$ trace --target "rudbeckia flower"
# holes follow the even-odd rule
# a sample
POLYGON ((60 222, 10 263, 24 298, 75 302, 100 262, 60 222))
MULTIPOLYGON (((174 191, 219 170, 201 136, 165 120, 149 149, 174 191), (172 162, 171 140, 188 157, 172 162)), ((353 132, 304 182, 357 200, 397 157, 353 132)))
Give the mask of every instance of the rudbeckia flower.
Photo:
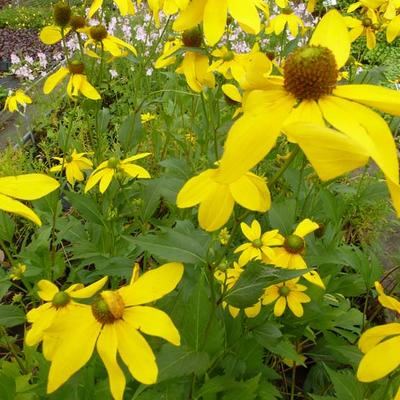
MULTIPOLYGON (((132 0, 114 0, 114 2, 117 6, 122 16, 131 15, 135 14, 135 9, 132 0)), ((88 18, 92 18, 93 16, 103 4, 103 0, 93 0, 93 1, 88 13, 88 18)))
POLYGON ((202 91, 205 86, 211 88, 215 87, 215 78, 212 72, 208 71, 209 65, 209 61, 207 56, 196 52, 189 51, 185 53, 181 66, 176 69, 176 72, 179 73, 184 74, 187 82, 190 88, 194 91, 198 93, 202 92, 202 91))
MULTIPOLYGON (((376 163, 385 175, 396 211, 400 217, 400 199, 399 170, 396 145, 389 128, 383 118, 367 106, 396 115, 400 115, 400 93, 391 89, 368 84, 355 84, 337 85, 337 79, 339 70, 349 58, 351 41, 344 18, 335 10, 330 10, 320 21, 313 34, 309 44, 296 50, 286 58, 284 69, 284 76, 265 76, 265 69, 258 71, 261 78, 258 88, 253 84, 243 97, 242 109, 244 114, 232 127, 228 135, 221 163, 226 159, 224 170, 239 168, 251 169, 270 151, 281 131, 287 133, 289 124, 297 122, 313 124, 320 130, 320 137, 315 144, 331 146, 334 135, 324 127, 329 124, 342 133, 342 141, 349 140, 347 151, 341 144, 336 152, 338 164, 344 157, 343 151, 358 153, 366 152, 376 163), (245 160, 244 164, 239 163, 238 159, 245 160), (268 125, 268 133, 264 130, 268 125)), ((330 174, 314 163, 317 172, 320 176, 330 174)), ((295 141, 291 135, 297 132, 293 128, 288 136, 289 140, 295 141)), ((302 147, 302 138, 298 137, 297 143, 302 147)), ((351 164, 351 159, 347 159, 346 165, 351 164)), ((335 153, 331 150, 330 157, 335 153)))
POLYGON ((11 91, 11 93, 6 99, 4 107, 4 110, 7 110, 11 112, 19 111, 18 105, 20 105, 25 108, 27 104, 31 104, 32 103, 32 99, 28 96, 20 89, 18 89, 13 95, 11 91))
POLYGON ((253 220, 251 226, 247 225, 246 223, 242 222, 240 226, 243 233, 249 241, 241 245, 235 249, 234 253, 242 252, 239 258, 239 262, 241 265, 245 265, 251 260, 261 260, 267 263, 272 263, 275 257, 275 253, 272 247, 281 245, 283 237, 279 234, 278 229, 262 233, 260 224, 257 220, 253 220))
POLYGON ((177 31, 182 31, 190 29, 203 22, 204 35, 209 45, 213 46, 220 40, 224 32, 228 13, 236 20, 247 33, 256 34, 260 31, 260 18, 256 7, 265 8, 262 1, 254 0, 193 0, 185 9, 180 12, 173 25, 173 29, 177 31))
MULTIPOLYGON (((214 275, 215 279, 221 284, 221 290, 224 291, 231 289, 235 285, 243 271, 242 264, 234 262, 233 267, 229 268, 224 271, 220 270, 217 270, 214 275)), ((252 306, 244 308, 245 315, 250 318, 254 318, 260 313, 261 309, 261 300, 252 306)), ((231 305, 226 302, 221 303, 225 309, 228 305, 228 310, 232 317, 236 318, 240 311, 240 309, 231 305)))
POLYGON ((57 71, 48 77, 44 83, 43 92, 47 94, 51 93, 57 85, 58 86, 66 76, 70 75, 67 87, 67 94, 72 99, 76 99, 80 93, 86 97, 93 100, 99 100, 101 97, 97 90, 88 82, 86 75, 83 74, 84 70, 84 64, 77 61, 73 61, 69 63, 68 68, 62 67, 57 71))
POLYGON ((380 29, 380 25, 374 12, 369 12, 362 20, 349 16, 345 17, 346 24, 350 29, 349 33, 351 38, 352 42, 359 38, 360 36, 365 35, 366 39, 367 49, 374 49, 376 46, 376 32, 380 29))
POLYGON ((128 55, 126 50, 130 51, 135 55, 137 55, 137 51, 133 46, 118 38, 108 34, 106 28, 102 25, 97 25, 91 27, 88 31, 89 39, 85 42, 84 47, 87 54, 92 57, 99 58, 101 57, 89 47, 94 46, 94 49, 101 49, 110 53, 114 57, 120 57, 128 55))
POLYGON ((27 314, 27 320, 32 324, 25 336, 25 343, 29 346, 34 346, 43 340, 43 351, 46 358, 50 360, 55 348, 54 346, 58 340, 51 336, 45 338, 47 329, 55 322, 57 318, 62 318, 76 307, 81 307, 81 305, 72 299, 84 299, 89 298, 101 290, 107 281, 108 277, 105 277, 86 287, 81 284, 73 284, 67 290, 60 291, 55 284, 47 280, 40 280, 37 284, 39 289, 38 294, 41 299, 45 301, 45 303, 31 310, 27 314))
POLYGON ((292 36, 296 37, 299 32, 299 27, 303 28, 304 25, 300 17, 297 16, 290 7, 286 6, 280 10, 282 12, 277 15, 270 20, 268 25, 265 31, 267 34, 274 32, 276 36, 281 34, 287 25, 292 36))
POLYGON ((41 227, 41 222, 37 214, 18 200, 35 200, 45 196, 59 187, 59 183, 54 179, 43 174, 25 174, 25 175, 2 177, 0 179, 0 209, 7 212, 14 213, 28 219, 41 227))
MULTIPOLYGON (((300 222, 293 233, 285 238, 282 236, 276 238, 275 242, 280 241, 279 245, 283 247, 275 247, 274 250, 275 253, 274 264, 279 267, 293 269, 306 269, 307 265, 302 256, 305 250, 305 242, 304 237, 311 233, 319 228, 318 224, 308 219, 305 219, 300 222)), ((304 278, 322 288, 326 288, 325 287, 318 273, 314 271, 312 271, 303 275, 304 278)))
POLYGON ((266 288, 262 298, 262 304, 267 305, 275 302, 274 309, 274 315, 277 317, 283 316, 287 305, 296 317, 303 317, 304 311, 302 304, 307 303, 311 301, 310 297, 303 293, 308 288, 305 286, 297 283, 300 278, 296 278, 274 285, 272 285, 266 288))
POLYGON ((183 47, 183 43, 182 40, 178 39, 174 39, 172 40, 168 40, 165 44, 163 50, 163 52, 155 62, 153 66, 157 69, 163 68, 173 64, 176 62, 176 57, 172 55, 178 50, 183 47))
MULTIPOLYGON (((383 378, 400 366, 400 323, 389 323, 384 325, 376 326, 367 330, 362 334, 358 343, 359 349, 365 354, 361 360, 357 372, 357 379, 363 382, 371 382, 383 378)), ((400 315, 400 302, 396 299, 383 293, 383 287, 376 281, 375 285, 379 294, 378 299, 383 306, 396 311, 400 315)), ((397 399, 400 395, 400 387, 395 398, 397 399)))
POLYGON ((271 202, 269 190, 264 179, 250 172, 246 172, 233 178, 229 183, 225 183, 220 180, 220 176, 223 171, 219 168, 215 169, 209 169, 192 178, 184 184, 177 196, 177 206, 180 208, 187 208, 200 204, 198 218, 200 226, 207 231, 213 231, 219 229, 228 221, 233 209, 235 201, 243 207, 253 211, 265 212, 270 208, 271 202))
POLYGON ((92 169, 93 165, 92 161, 85 157, 86 153, 77 153, 76 149, 74 149, 71 155, 68 155, 64 158, 56 157, 52 157, 59 162, 59 165, 55 166, 50 169, 50 172, 59 172, 63 167, 66 172, 67 181, 73 186, 76 181, 80 182, 84 180, 84 175, 82 171, 88 170, 92 169))
POLYGON ((183 9, 187 7, 189 0, 148 0, 147 3, 149 7, 153 12, 153 16, 156 26, 156 27, 160 26, 159 12, 162 11, 167 15, 172 15, 183 9))
POLYGON ((224 46, 219 49, 216 49, 210 54, 218 60, 213 61, 208 70, 211 71, 216 71, 222 74, 226 79, 230 79, 233 77, 236 81, 240 81, 245 73, 245 69, 243 65, 245 58, 249 56, 246 54, 239 54, 229 50, 224 46))
POLYGON ((52 393, 68 380, 75 373, 87 363, 91 357, 95 347, 107 370, 111 392, 114 399, 122 400, 126 382, 124 374, 117 360, 117 352, 133 377, 138 381, 147 385, 157 383, 158 369, 153 351, 141 333, 162 338, 176 346, 180 346, 180 335, 174 324, 167 314, 151 306, 144 306, 163 297, 175 289, 182 277, 184 266, 180 263, 169 263, 157 268, 146 272, 137 279, 126 286, 114 291, 102 291, 98 297, 91 305, 82 305, 67 313, 62 319, 58 319, 48 332, 59 337, 57 348, 52 355, 48 379, 47 392, 52 393))
POLYGON ((101 193, 104 193, 107 189, 116 173, 120 172, 131 178, 146 179, 150 178, 149 172, 144 168, 133 163, 133 161, 141 159, 150 155, 150 153, 141 153, 127 158, 123 160, 119 160, 113 157, 108 160, 103 162, 93 171, 86 184, 85 189, 85 193, 92 189, 99 182, 99 189, 101 193))

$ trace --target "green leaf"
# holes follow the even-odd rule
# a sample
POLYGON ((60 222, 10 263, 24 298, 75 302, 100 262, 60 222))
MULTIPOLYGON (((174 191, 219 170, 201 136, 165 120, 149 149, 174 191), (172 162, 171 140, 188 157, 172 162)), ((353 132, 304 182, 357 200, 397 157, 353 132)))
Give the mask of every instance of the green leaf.
POLYGON ((107 133, 108 129, 108 127, 111 117, 110 111, 108 108, 104 108, 98 113, 96 121, 97 133, 99 134, 103 134, 107 133))
POLYGON ((156 210, 160 203, 161 195, 161 191, 162 181, 159 179, 154 179, 145 183, 145 187, 142 194, 142 199, 141 216, 144 221, 148 221, 156 210))
POLYGON ((97 203, 89 197, 87 196, 72 192, 68 192, 67 197, 73 207, 84 217, 90 222, 105 226, 104 220, 99 207, 97 203))
POLYGON ((292 233, 294 222, 295 224, 295 216, 296 202, 294 199, 290 199, 283 202, 274 203, 268 213, 269 218, 271 226, 275 229, 279 229, 282 234, 288 234, 292 233))
POLYGON ((153 236, 152 234, 140 236, 134 239, 133 242, 140 247, 143 251, 147 251, 151 254, 167 261, 172 261, 196 264, 200 263, 205 264, 207 251, 208 248, 209 236, 203 232, 193 228, 185 231, 181 231, 176 228, 174 229, 164 229, 164 232, 153 236))
POLYGON ((255 261, 248 264, 237 282, 226 294, 224 300, 235 307, 245 308, 255 304, 261 296, 265 288, 270 285, 274 284, 300 276, 309 271, 308 269, 298 270, 294 270, 279 268, 275 268, 255 261))
POLYGON ((204 352, 200 352, 190 349, 186 346, 182 346, 176 347, 169 344, 162 345, 162 347, 158 355, 157 360, 159 370, 158 383, 169 379, 196 374, 200 375, 204 373, 210 362, 208 354, 204 352))
POLYGON ((203 386, 197 392, 194 397, 195 400, 202 399, 206 396, 213 394, 215 394, 229 390, 231 390, 233 386, 238 383, 230 376, 222 375, 224 376, 217 376, 205 382, 203 386))
POLYGON ((341 400, 364 400, 364 395, 362 385, 360 382, 358 382, 353 372, 349 370, 343 370, 338 372, 330 368, 325 365, 325 368, 331 380, 335 390, 337 398, 341 400))
POLYGON ((133 150, 141 140, 144 135, 144 130, 140 120, 140 112, 136 112, 136 113, 128 115, 128 116, 122 124, 119 130, 119 140, 123 150, 127 153, 133 150))
POLYGON ((0 240, 11 242, 14 235, 15 228, 15 224, 9 215, 8 215, 4 212, 0 211, 0 240))
POLYGON ((12 305, 0 305, 0 325, 4 326, 8 328, 19 325, 25 322, 25 317, 24 313, 19 307, 12 305))

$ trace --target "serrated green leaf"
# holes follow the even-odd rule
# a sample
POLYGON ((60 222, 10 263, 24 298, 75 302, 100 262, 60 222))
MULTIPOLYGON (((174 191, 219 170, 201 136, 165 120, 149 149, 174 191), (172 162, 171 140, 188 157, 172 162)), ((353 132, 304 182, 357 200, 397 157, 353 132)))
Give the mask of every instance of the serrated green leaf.
POLYGON ((343 370, 339 372, 332 369, 325 365, 325 368, 330 378, 335 390, 337 398, 341 400, 364 400, 364 395, 361 383, 357 381, 353 371, 347 370, 343 370))

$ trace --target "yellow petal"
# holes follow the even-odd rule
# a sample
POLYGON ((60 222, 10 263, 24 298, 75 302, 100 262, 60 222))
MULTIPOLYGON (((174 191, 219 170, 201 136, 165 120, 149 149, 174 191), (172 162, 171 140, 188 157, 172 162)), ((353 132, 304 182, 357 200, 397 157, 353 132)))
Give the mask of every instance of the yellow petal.
POLYGON ((168 315, 162 311, 152 307, 140 306, 130 308, 126 309, 123 316, 124 320, 130 321, 137 329, 146 334, 163 338, 176 346, 180 346, 180 335, 174 324, 168 315))
POLYGON ((95 320, 90 307, 80 307, 66 315, 63 318, 62 324, 68 326, 68 329, 62 333, 62 338, 59 347, 53 356, 49 372, 47 388, 47 393, 51 393, 56 390, 89 361, 94 349, 96 341, 101 329, 101 324, 95 320))
POLYGON ((39 289, 38 294, 43 300, 48 301, 52 301, 54 297, 59 291, 58 287, 53 283, 47 280, 40 280, 37 284, 37 285, 39 289))
POLYGON ((56 310, 51 303, 47 303, 42 305, 37 308, 32 310, 27 314, 27 318, 29 322, 33 322, 31 328, 26 332, 25 339, 25 343, 29 346, 33 346, 39 343, 43 338, 44 332, 53 322, 57 314, 56 310))
POLYGON ((267 305, 275 301, 280 296, 279 291, 279 287, 275 285, 274 285, 267 288, 266 289, 262 298, 262 304, 267 305))
POLYGON ((105 172, 101 178, 99 186, 99 189, 100 193, 104 193, 107 189, 110 184, 115 172, 114 170, 110 168, 107 168, 104 170, 105 172))
MULTIPOLYGON (((107 172, 108 168, 103 169, 98 171, 99 167, 90 175, 90 176, 86 184, 85 189, 85 193, 86 193, 94 187, 102 178, 107 172)), ((105 162, 105 165, 107 165, 107 162, 105 162)))
POLYGON ((82 75, 82 80, 80 86, 80 90, 83 95, 88 98, 93 100, 97 100, 101 99, 101 97, 97 90, 89 83, 86 76, 82 75))
POLYGON ((121 164, 126 164, 131 162, 137 160, 147 157, 152 154, 148 152, 145 153, 140 153, 129 157, 121 161, 121 164))
POLYGON ((258 221, 257 220, 253 220, 250 226, 243 222, 240 225, 242 231, 245 236, 248 240, 252 242, 253 241, 260 238, 261 234, 261 227, 258 221))
POLYGON ((129 321, 118 320, 114 325, 116 331, 118 343, 118 351, 123 361, 127 365, 132 376, 138 381, 144 384, 153 384, 156 382, 158 374, 158 369, 153 351, 147 342, 143 337, 136 329, 134 325, 129 321))
POLYGON ((296 297, 296 292, 292 292, 292 290, 287 297, 287 303, 289 308, 293 313, 296 317, 302 317, 304 313, 304 311, 302 305, 298 300, 296 297))
POLYGON ((228 0, 228 9, 233 18, 237 20, 243 27, 245 31, 249 33, 256 34, 260 31, 260 18, 257 10, 254 3, 252 1, 234 0, 228 0))
POLYGON ((248 318, 254 318, 260 313, 261 309, 261 303, 259 300, 257 303, 250 307, 245 308, 245 313, 248 318))
POLYGON ((131 285, 120 288, 118 291, 122 297, 126 306, 145 304, 159 299, 174 290, 180 281, 184 271, 184 266, 180 263, 172 262, 155 269, 146 272, 142 275, 131 285))
POLYGON ((75 290, 73 292, 69 293, 71 297, 81 299, 85 298, 89 298, 95 295, 98 291, 102 289, 106 283, 108 279, 107 275, 97 281, 81 289, 75 290))
POLYGON ((48 94, 69 74, 69 70, 65 67, 61 67, 60 69, 51 75, 47 78, 44 84, 43 90, 44 94, 48 94))
POLYGON ((398 15, 390 21, 387 27, 386 32, 386 36, 388 43, 390 43, 399 35, 400 31, 400 15, 398 15))
POLYGON ((134 55, 137 55, 137 52, 135 48, 130 44, 116 37, 112 36, 108 36, 108 38, 118 45, 126 48, 131 51, 134 55))
POLYGON ((229 219, 229 218, 232 213, 234 205, 234 200, 232 196, 228 185, 224 184, 218 184, 215 188, 200 204, 198 215, 198 218, 200 226, 207 231, 213 231, 222 227, 229 219))
POLYGON ((204 0, 193 0, 185 9, 181 11, 181 12, 175 21, 172 28, 176 31, 183 31, 192 28, 197 25, 202 21, 204 12, 205 4, 206 4, 204 0))
POLYGON ((209 194, 209 193, 215 189, 217 184, 211 179, 216 175, 216 170, 212 169, 209 169, 192 178, 187 181, 178 193, 176 203, 179 208, 186 208, 194 206, 198 204, 204 200, 209 194))
POLYGON ((295 230, 293 234, 301 237, 302 238, 318 229, 319 225, 309 219, 305 219, 299 223, 295 230))
POLYGON ((131 164, 122 164, 120 167, 126 174, 133 178, 147 179, 151 178, 151 177, 148 171, 142 167, 137 165, 131 164))
POLYGON ((368 352, 377 345, 385 338, 394 335, 400 335, 400 323, 391 323, 383 325, 376 326, 367 330, 362 334, 358 343, 358 346, 363 353, 367 353, 368 352))
POLYGON ((363 382, 371 382, 380 379, 384 377, 397 368, 400 364, 400 336, 396 336, 395 338, 388 339, 369 350, 365 355, 360 362, 357 373, 357 379, 363 382))
POLYGON ((296 140, 320 178, 324 180, 332 179, 366 164, 368 160, 368 152, 357 142, 345 135, 331 129, 315 125, 299 123, 285 126, 285 131, 296 140))
POLYGON ((93 1, 88 13, 88 18, 92 18, 93 16, 100 7, 102 6, 103 0, 93 0, 93 1))
POLYGON ((117 346, 118 344, 117 335, 113 324, 105 324, 99 336, 97 343, 97 350, 107 370, 109 380, 110 390, 114 399, 117 400, 122 400, 126 382, 124 374, 117 362, 117 346))
POLYGON ((292 123, 298 122, 302 122, 311 123, 322 126, 325 126, 320 109, 317 103, 313 100, 302 100, 298 107, 294 108, 288 117, 285 121, 285 125, 288 125, 292 123))
POLYGON ((204 10, 203 25, 204 29, 204 33, 207 43, 211 46, 215 45, 219 41, 222 36, 224 32, 227 18, 228 0, 207 0, 204 10))
POLYGON ((229 98, 239 103, 241 103, 242 99, 241 95, 239 91, 235 85, 229 84, 225 84, 221 86, 223 93, 229 98))
POLYGON ((325 289, 325 286, 321 278, 317 272, 315 271, 311 271, 307 273, 302 276, 308 281, 318 286, 323 289, 325 289))
POLYGON ((36 213, 34 213, 31 209, 20 202, 4 195, 0 194, 0 209, 9 212, 19 215, 30 220, 39 226, 41 226, 41 222, 39 218, 36 213))
POLYGON ((52 45, 62 40, 61 28, 58 26, 45 26, 40 32, 39 37, 40 39, 43 43, 48 45, 52 45))
POLYGON ((278 317, 282 316, 285 310, 286 306, 286 298, 282 296, 280 297, 279 297, 275 304, 274 309, 274 314, 277 318, 278 317))
POLYGON ((334 54, 338 68, 341 68, 346 62, 350 54, 350 50, 351 42, 347 27, 344 18, 336 9, 332 9, 324 15, 316 27, 310 41, 310 45, 318 46, 318 45, 329 48, 334 54))
POLYGON ((337 96, 347 98, 378 109, 381 111, 400 116, 400 92, 387 88, 379 86, 366 84, 354 84, 350 85, 343 85, 337 86, 332 93, 337 96))
POLYGON ((35 200, 45 196, 59 187, 58 181, 44 174, 26 174, 22 175, 5 177, 0 178, 0 193, 8 196, 22 200, 35 200))

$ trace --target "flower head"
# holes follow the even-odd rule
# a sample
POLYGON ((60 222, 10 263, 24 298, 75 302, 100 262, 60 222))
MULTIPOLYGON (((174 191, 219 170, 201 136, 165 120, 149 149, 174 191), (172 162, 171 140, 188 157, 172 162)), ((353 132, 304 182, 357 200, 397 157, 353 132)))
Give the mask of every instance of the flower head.
POLYGON ((153 120, 156 119, 156 115, 155 114, 147 113, 142 113, 141 116, 141 123, 144 124, 153 120))
POLYGON ((41 222, 37 214, 18 200, 35 200, 45 196, 59 187, 59 183, 54 179, 43 174, 25 174, 25 175, 2 177, 0 179, 0 209, 9 212, 14 213, 30 220, 40 226, 41 222))
POLYGON ((47 392, 52 393, 88 362, 93 352, 95 347, 107 370, 111 392, 115 400, 122 400, 126 382, 124 374, 117 361, 117 351, 135 379, 144 384, 155 384, 158 374, 158 369, 153 351, 141 333, 163 338, 174 345, 180 345, 180 335, 174 324, 166 313, 151 306, 143 305, 159 299, 174 290, 181 279, 184 269, 183 265, 179 263, 169 263, 141 275, 137 280, 133 280, 129 285, 113 291, 108 290, 101 292, 91 305, 82 305, 73 309, 55 323, 48 332, 59 338, 59 344, 51 359, 51 364, 48 380, 47 392))
POLYGON ((223 172, 220 167, 216 169, 209 169, 203 172, 187 181, 178 194, 177 199, 177 206, 181 208, 187 208, 200 204, 198 216, 199 223, 202 228, 208 231, 213 231, 222 227, 228 220, 233 210, 235 201, 243 207, 255 211, 264 212, 269 209, 271 202, 269 190, 264 179, 250 172, 244 172, 242 175, 233 177, 232 181, 228 183, 221 181, 220 177, 223 172))
POLYGON ((75 180, 79 182, 84 180, 84 176, 83 171, 92 169, 93 164, 85 155, 89 153, 77 153, 75 148, 72 153, 64 158, 56 157, 52 157, 60 163, 49 170, 52 172, 59 172, 63 167, 66 172, 67 181, 73 186, 75 184, 75 180))
POLYGON ((68 68, 62 67, 57 71, 48 77, 44 83, 43 92, 47 94, 51 93, 55 87, 59 85, 64 78, 69 75, 70 76, 67 88, 67 94, 72 99, 76 99, 80 93, 86 97, 93 100, 99 100, 101 97, 97 90, 89 83, 85 74, 84 73, 84 63, 77 61, 73 61, 69 63, 68 68))
POLYGON ((120 172, 131 178, 144 179, 150 179, 150 174, 146 169, 133 163, 133 161, 149 156, 151 153, 141 153, 127 158, 123 160, 119 160, 113 157, 108 160, 103 162, 93 171, 86 184, 85 188, 85 192, 87 192, 93 188, 99 182, 99 189, 101 193, 104 193, 107 189, 116 173, 120 172))
MULTIPOLYGON (((306 245, 304 237, 313 232, 319 228, 319 225, 309 219, 305 219, 300 222, 293 233, 285 237, 281 236, 275 240, 280 242, 281 247, 274 248, 276 257, 273 261, 276 266, 285 268, 296 269, 305 269, 307 266, 302 255, 304 254, 306 245)), ((310 271, 303 275, 304 278, 322 288, 325 288, 324 284, 316 271, 310 271)))
POLYGON ((251 260, 261 260, 267 263, 272 263, 275 257, 275 253, 272 247, 275 246, 279 246, 282 242, 282 238, 277 229, 263 233, 261 231, 261 226, 257 220, 253 220, 251 227, 245 223, 243 221, 240 226, 243 233, 249 241, 239 246, 235 251, 235 253, 241 252, 239 262, 241 265, 245 265, 251 260))
POLYGON ((265 305, 275 302, 274 311, 274 315, 278 317, 282 316, 287 305, 296 317, 302 317, 304 313, 302 305, 303 303, 307 303, 311 301, 310 297, 303 293, 308 288, 305 286, 297 283, 300 278, 297 278, 267 287, 262 297, 262 304, 265 305))
POLYGON ((4 110, 7 110, 11 112, 19 111, 18 105, 20 105, 25 109, 26 105, 32 103, 32 99, 28 96, 20 89, 19 89, 14 92, 16 93, 11 93, 6 99, 4 107, 4 110))

